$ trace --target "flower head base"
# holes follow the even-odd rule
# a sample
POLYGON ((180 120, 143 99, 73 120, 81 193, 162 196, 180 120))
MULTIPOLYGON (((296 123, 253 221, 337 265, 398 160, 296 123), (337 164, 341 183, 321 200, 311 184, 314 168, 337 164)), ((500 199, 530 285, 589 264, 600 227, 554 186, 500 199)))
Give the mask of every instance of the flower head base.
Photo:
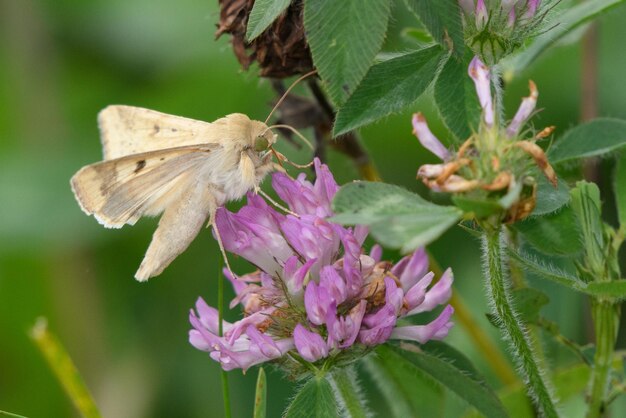
POLYGON ((220 208, 216 219, 226 250, 241 256, 260 269, 237 278, 225 271, 237 295, 230 307, 240 304, 243 308, 244 318, 234 323, 223 322, 223 336, 219 336, 217 312, 200 298, 189 316, 192 327, 189 336, 190 342, 198 349, 205 351, 226 370, 238 368, 245 370, 262 362, 275 361, 294 377, 323 365, 325 369, 351 362, 389 339, 405 339, 424 343, 432 339, 443 339, 451 327, 452 306, 447 305, 435 320, 423 325, 398 325, 399 319, 435 309, 440 305, 446 305, 451 295, 452 272, 448 269, 437 283, 433 284, 433 273, 428 273, 428 258, 421 248, 394 265, 380 260, 381 250, 376 245, 368 255, 363 253, 362 246, 367 234, 365 227, 346 228, 325 219, 333 215, 330 203, 338 188, 328 168, 316 159, 315 164, 317 179, 313 185, 302 175, 293 180, 283 173, 274 173, 272 183, 276 192, 298 216, 281 214, 266 204, 262 198, 253 194, 248 194, 248 204, 235 214, 220 208))
POLYGON ((507 126, 501 126, 495 114, 490 85, 490 77, 489 68, 476 56, 470 64, 468 73, 474 82, 482 111, 482 116, 478 131, 462 144, 456 153, 450 153, 428 129, 425 119, 419 113, 413 116, 413 130, 422 144, 443 160, 443 164, 426 164, 419 168, 418 175, 428 187, 435 191, 453 193, 457 194, 454 201, 459 207, 467 212, 472 212, 477 219, 498 216, 506 222, 513 222, 524 218, 530 214, 535 206, 536 183, 530 158, 552 184, 556 186, 556 175, 549 163, 543 150, 535 142, 550 135, 555 127, 549 127, 537 133, 529 129, 521 130, 535 111, 538 95, 537 87, 531 80, 529 83, 530 95, 524 98, 516 114, 507 126), (445 150, 445 155, 438 151, 445 150))
POLYGON ((521 46, 526 39, 536 34, 549 8, 549 1, 544 1, 543 6, 541 0, 458 0, 463 12, 464 29, 466 42, 481 59, 489 65, 494 65, 502 58, 521 46))

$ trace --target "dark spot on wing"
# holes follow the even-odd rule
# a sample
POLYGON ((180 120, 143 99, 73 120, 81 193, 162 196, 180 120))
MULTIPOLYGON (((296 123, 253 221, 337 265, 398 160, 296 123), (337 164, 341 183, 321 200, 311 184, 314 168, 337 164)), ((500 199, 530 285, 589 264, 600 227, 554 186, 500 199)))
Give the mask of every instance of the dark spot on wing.
POLYGON ((159 125, 155 124, 154 127, 154 133, 155 135, 159 133, 160 129, 159 125))
POLYGON ((146 161, 144 160, 140 160, 139 162, 138 160, 136 167, 134 171, 135 174, 142 170, 146 165, 146 161))
POLYGON ((176 132, 179 130, 176 128, 171 128, 171 132, 176 132))
POLYGON ((165 157, 161 157, 160 160, 160 161, 164 161, 165 159, 165 157))

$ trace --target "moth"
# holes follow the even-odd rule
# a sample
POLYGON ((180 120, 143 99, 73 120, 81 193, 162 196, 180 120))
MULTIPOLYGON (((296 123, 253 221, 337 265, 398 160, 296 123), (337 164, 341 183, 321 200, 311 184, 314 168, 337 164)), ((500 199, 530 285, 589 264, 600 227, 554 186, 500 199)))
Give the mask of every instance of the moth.
MULTIPOLYGON (((83 167, 71 178, 71 187, 82 210, 107 228, 120 228, 126 224, 134 225, 140 217, 162 215, 144 258, 135 276, 141 282, 159 274, 181 253, 186 249, 208 219, 208 224, 212 225, 217 208, 229 201, 239 199, 250 190, 257 190, 264 177, 278 166, 273 159, 272 145, 276 142, 276 136, 264 122, 252 120, 244 114, 234 113, 209 123, 162 113, 138 107, 112 105, 100 111, 98 119, 103 149, 103 161, 83 167)), ((223 252, 218 230, 214 228, 220 247, 223 252)))

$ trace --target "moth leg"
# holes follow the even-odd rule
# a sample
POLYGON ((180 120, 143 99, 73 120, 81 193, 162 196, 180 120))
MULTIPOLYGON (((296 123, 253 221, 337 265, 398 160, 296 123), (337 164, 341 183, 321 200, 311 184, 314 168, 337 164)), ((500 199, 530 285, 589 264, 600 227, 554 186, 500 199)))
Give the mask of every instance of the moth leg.
POLYGON ((225 251, 224 247, 219 230, 215 221, 215 215, 218 206, 214 205, 211 210, 209 216, 209 224, 206 226, 211 226, 215 234, 216 239, 221 253, 225 264, 232 277, 237 277, 233 272, 230 266, 227 255, 225 251))
POLYGON ((266 193, 261 189, 257 187, 255 187, 255 191, 256 193, 261 195, 262 196, 277 208, 289 214, 299 218, 298 214, 285 207, 274 200, 266 193))

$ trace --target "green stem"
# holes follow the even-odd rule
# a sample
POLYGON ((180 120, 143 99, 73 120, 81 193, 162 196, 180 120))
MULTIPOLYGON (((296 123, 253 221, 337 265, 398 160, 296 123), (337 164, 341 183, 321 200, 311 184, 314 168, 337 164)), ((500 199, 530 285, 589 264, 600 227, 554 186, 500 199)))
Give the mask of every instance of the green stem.
POLYGON ((541 415, 547 417, 558 417, 557 412, 549 390, 545 381, 544 374, 536 360, 525 327, 519 320, 519 316, 513 306, 505 272, 503 265, 503 256, 501 242, 501 227, 486 225, 484 241, 484 245, 488 293, 491 300, 494 313, 501 323, 501 329, 504 333, 517 360, 529 391, 541 415))
MULTIPOLYGON (((221 275, 221 267, 218 276, 218 329, 220 338, 223 334, 223 311, 224 289, 224 282, 225 278, 221 275)), ((221 380, 223 396, 224 409, 224 413, 226 418, 231 418, 232 416, 230 397, 227 372, 221 369, 221 380)))
POLYGON ((335 371, 329 376, 329 380, 335 390, 335 396, 339 405, 342 407, 342 416, 350 418, 366 418, 370 415, 362 396, 358 380, 355 372, 353 368, 349 367, 347 368, 339 369, 335 371))
POLYGON ((618 327, 619 309, 615 304, 607 301, 593 301, 592 310, 596 336, 596 347, 593 370, 591 380, 589 407, 587 414, 587 418, 594 418, 604 416, 610 375, 611 363, 616 340, 618 327))

